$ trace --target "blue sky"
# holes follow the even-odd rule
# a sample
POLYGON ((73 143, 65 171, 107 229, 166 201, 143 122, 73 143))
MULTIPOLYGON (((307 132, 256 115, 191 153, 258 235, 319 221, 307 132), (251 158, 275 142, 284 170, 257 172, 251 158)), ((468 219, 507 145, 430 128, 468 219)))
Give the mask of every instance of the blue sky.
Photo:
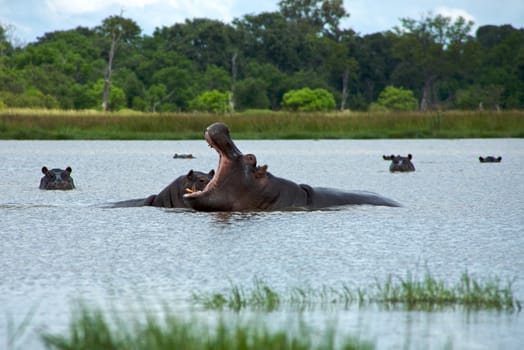
MULTIPOLYGON (((194 18, 208 18, 229 22, 244 15, 278 10, 277 0, 126 0, 0 0, 0 24, 9 25, 13 29, 10 33, 12 40, 21 45, 32 42, 47 32, 72 29, 78 26, 93 27, 100 24, 104 18, 122 13, 124 17, 133 19, 142 29, 144 34, 151 35, 156 27, 168 26, 194 18)), ((399 24, 399 18, 409 17, 417 20, 429 12, 454 17, 460 15, 475 22, 476 26, 491 24, 497 25, 510 24, 517 28, 524 28, 524 0, 443 0, 345 0, 344 5, 351 17, 342 24, 343 28, 351 28, 362 35, 387 30, 399 24)))

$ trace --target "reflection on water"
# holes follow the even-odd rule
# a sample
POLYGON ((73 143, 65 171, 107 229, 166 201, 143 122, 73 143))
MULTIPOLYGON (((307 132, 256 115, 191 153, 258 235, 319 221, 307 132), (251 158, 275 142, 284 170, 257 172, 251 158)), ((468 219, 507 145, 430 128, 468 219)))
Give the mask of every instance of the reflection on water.
MULTIPOLYGON (((391 275, 404 276, 407 272, 422 277, 428 268, 434 277, 455 283, 465 271, 478 278, 497 276, 503 280, 517 278, 513 287, 518 299, 524 300, 523 259, 524 195, 524 140, 423 140, 330 141, 238 141, 239 148, 246 153, 255 153, 260 164, 268 164, 272 173, 299 183, 375 192, 402 203, 402 208, 359 206, 318 211, 227 213, 199 213, 181 209, 141 208, 107 208, 107 204, 117 201, 144 197, 160 191, 175 178, 189 169, 208 171, 217 166, 217 154, 202 141, 121 142, 97 141, 0 141, 0 159, 5 168, 0 186, 0 313, 21 322, 34 305, 38 306, 34 317, 35 329, 43 324, 55 329, 65 329, 74 299, 81 298, 100 303, 155 306, 159 300, 166 300, 187 311, 192 291, 222 291, 232 285, 251 286, 254 277, 261 278, 278 291, 296 287, 338 286, 343 283, 363 289, 391 275), (43 164, 53 167, 68 164, 75 169, 75 191, 39 191, 40 170, 43 164), (381 154, 413 154, 416 173, 390 174, 381 154), (495 164, 480 164, 478 155, 502 154, 503 162, 495 164), (191 160, 172 160, 172 154, 181 148, 197 156, 191 160)), ((375 341, 379 348, 443 348, 516 349, 524 344, 522 315, 485 311, 469 312, 452 308, 432 312, 391 310, 370 306, 302 311, 299 316, 320 329, 333 319, 344 334, 355 334, 375 341)), ((291 310, 262 315, 272 322, 289 320, 291 310)), ((0 319, 0 344, 6 344, 6 319, 0 319)), ((34 335, 28 339, 29 348, 39 347, 34 335)))

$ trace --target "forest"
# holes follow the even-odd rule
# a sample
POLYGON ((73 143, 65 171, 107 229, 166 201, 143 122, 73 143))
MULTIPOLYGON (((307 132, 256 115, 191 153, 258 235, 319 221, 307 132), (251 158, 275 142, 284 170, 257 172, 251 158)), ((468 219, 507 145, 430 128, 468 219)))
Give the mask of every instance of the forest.
POLYGON ((13 28, 0 24, 0 108, 45 108, 49 109, 164 112, 278 110, 294 107, 285 94, 291 91, 310 91, 330 94, 335 103, 329 104, 329 109, 364 111, 392 106, 384 102, 386 92, 406 93, 411 102, 393 108, 419 110, 507 110, 524 109, 524 29, 505 25, 485 25, 472 32, 474 24, 461 17, 456 19, 428 13, 417 19, 401 18, 397 26, 388 31, 365 35, 341 27, 341 20, 351 17, 340 0, 324 0, 302 1, 280 0, 277 11, 245 15, 229 23, 203 18, 186 19, 184 23, 157 27, 152 35, 144 35, 136 22, 122 13, 108 16, 96 28, 79 27, 68 30, 45 33, 34 42, 21 46, 13 45, 11 36, 13 28))

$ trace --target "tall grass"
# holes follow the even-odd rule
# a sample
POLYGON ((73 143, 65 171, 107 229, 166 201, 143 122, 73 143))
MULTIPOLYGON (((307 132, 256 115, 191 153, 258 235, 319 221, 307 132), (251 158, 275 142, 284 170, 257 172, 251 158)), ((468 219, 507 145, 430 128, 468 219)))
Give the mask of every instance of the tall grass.
MULTIPOLYGON (((300 328, 296 335, 286 330, 270 330, 265 325, 254 322, 233 322, 233 325, 222 318, 212 327, 196 320, 185 320, 179 317, 172 311, 166 310, 163 317, 154 315, 150 313, 145 313, 145 319, 135 318, 125 320, 116 316, 112 318, 98 308, 81 307, 76 313, 71 322, 69 330, 66 334, 57 334, 45 333, 41 336, 45 345, 48 349, 67 350, 91 350, 95 349, 114 350, 120 349, 147 350, 170 350, 177 349, 208 350, 283 349, 303 350, 310 349, 326 350, 334 348, 336 333, 334 329, 328 327, 324 333, 318 336, 309 331, 304 324, 299 324, 300 328)), ((373 349, 374 345, 370 342, 360 341, 353 337, 347 337, 340 343, 340 349, 373 349)))
POLYGON ((484 281, 475 280, 468 272, 463 273, 459 281, 451 285, 436 279, 428 271, 422 279, 416 279, 409 273, 406 278, 389 276, 384 283, 378 282, 369 289, 359 288, 355 289, 345 284, 338 288, 324 286, 320 289, 304 288, 294 288, 280 294, 261 280, 255 279, 253 288, 247 289, 233 285, 227 293, 209 293, 197 292, 193 293, 193 300, 197 303, 211 309, 217 309, 228 308, 236 311, 248 307, 260 308, 269 312, 283 305, 288 305, 301 307, 313 305, 340 304, 346 306, 353 304, 378 304, 388 306, 400 306, 407 309, 430 310, 450 306, 461 306, 467 309, 488 309, 512 311, 521 311, 521 302, 515 298, 513 294, 511 280, 504 285, 497 278, 491 278, 484 281))
POLYGON ((372 113, 362 112, 300 113, 258 111, 221 115, 201 113, 143 113, 131 111, 107 113, 88 110, 82 111, 42 110, 25 109, 0 109, 0 138, 7 139, 201 139, 204 129, 213 122, 220 121, 229 125, 235 138, 240 139, 301 139, 330 138, 335 139, 350 138, 442 138, 495 137, 524 137, 524 111, 481 111, 411 112, 372 113))

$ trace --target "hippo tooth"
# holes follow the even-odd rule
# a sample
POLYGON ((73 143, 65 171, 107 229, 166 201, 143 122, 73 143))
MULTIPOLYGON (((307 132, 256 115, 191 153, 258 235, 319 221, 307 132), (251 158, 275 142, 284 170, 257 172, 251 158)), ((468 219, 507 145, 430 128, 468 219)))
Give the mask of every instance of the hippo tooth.
POLYGON ((187 188, 185 190, 186 193, 192 193, 195 191, 191 190, 193 189, 187 188))

